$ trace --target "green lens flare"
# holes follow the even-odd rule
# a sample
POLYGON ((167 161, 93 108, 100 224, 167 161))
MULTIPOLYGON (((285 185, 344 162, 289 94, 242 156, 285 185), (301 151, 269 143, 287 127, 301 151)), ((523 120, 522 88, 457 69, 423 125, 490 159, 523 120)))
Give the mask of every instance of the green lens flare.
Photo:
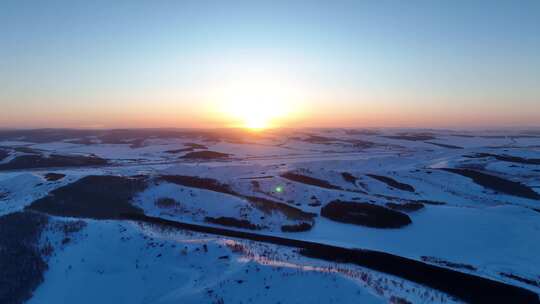
POLYGON ((281 193, 283 192, 283 187, 281 186, 277 186, 275 189, 276 192, 281 193))

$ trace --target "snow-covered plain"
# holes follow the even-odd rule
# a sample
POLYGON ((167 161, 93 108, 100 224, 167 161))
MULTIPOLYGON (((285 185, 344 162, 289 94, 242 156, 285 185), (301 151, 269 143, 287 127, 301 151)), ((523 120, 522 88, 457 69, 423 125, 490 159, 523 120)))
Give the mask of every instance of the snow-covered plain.
MULTIPOLYGON (((0 216, 19 211, 53 191, 90 175, 143 176, 149 180, 147 187, 135 195, 131 203, 148 215, 171 220, 220 227, 207 219, 223 217, 244 220, 258 226, 258 233, 345 247, 377 250, 446 267, 522 287, 540 294, 540 198, 540 164, 540 132, 535 130, 467 131, 378 129, 374 130, 273 130, 260 133, 220 131, 180 132, 178 136, 134 132, 112 142, 106 132, 74 138, 72 134, 47 140, 33 134, 1 135, 0 148, 9 155, 0 161, 0 216), (398 229, 375 228, 333 221, 320 215, 322 208, 332 200, 368 203, 387 207, 389 203, 422 203, 423 209, 405 212, 413 223, 398 229), (47 166, 1 169, 3 165, 25 155, 40 155, 46 158, 53 154, 97 157, 107 160, 108 164, 91 166, 47 166), (533 192, 491 186, 447 169, 472 170, 521 185, 533 192), (227 194, 211 188, 173 183, 162 176, 183 176, 211 179, 230 190, 227 194), (314 227, 304 232, 282 232, 282 226, 299 224, 307 221, 314 227), (325 182, 320 184, 286 178, 290 172, 325 182), (286 207, 273 209, 252 201, 254 196, 286 207), (207 151, 226 153, 226 158, 213 158, 197 153, 207 151), (297 215, 296 211, 319 215, 310 220, 297 215), (58 180, 48 180, 49 172, 66 175, 58 180), (373 176, 388 178, 399 183, 393 185, 373 176), (169 205, 159 202, 169 198, 169 205)), ((349 264, 339 264, 307 258, 291 248, 181 230, 172 231, 124 220, 83 219, 88 226, 75 234, 69 243, 54 242, 54 254, 47 258, 49 268, 28 303, 386 303, 451 303, 459 300, 441 292, 397 277, 349 264)), ((46 231, 41 239, 55 239, 54 233, 46 231)))

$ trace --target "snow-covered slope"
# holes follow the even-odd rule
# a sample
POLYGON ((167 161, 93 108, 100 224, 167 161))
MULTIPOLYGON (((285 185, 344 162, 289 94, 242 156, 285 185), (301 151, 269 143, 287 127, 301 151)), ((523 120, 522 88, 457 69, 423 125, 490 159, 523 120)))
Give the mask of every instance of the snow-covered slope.
MULTIPOLYGON (((540 293, 540 141, 540 136, 531 131, 471 131, 390 129, 362 130, 327 130, 281 130, 258 134, 238 132, 152 132, 99 133, 74 138, 72 133, 49 140, 41 133, 1 137, 0 145, 7 156, 0 163, 0 217, 29 208, 46 213, 55 221, 75 221, 45 208, 33 209, 32 203, 44 197, 57 204, 77 204, 80 193, 71 193, 68 186, 90 174, 141 178, 147 184, 130 198, 130 203, 146 215, 167 220, 251 232, 350 248, 372 249, 494 280, 540 293), (324 207, 333 201, 380 206, 406 215, 412 223, 399 228, 375 228, 358 221, 332 219, 322 215, 324 207), (99 158, 107 162, 73 166, 70 157, 79 160, 99 158), (66 156, 66 163, 56 161, 54 166, 44 166, 51 155, 66 156), (188 154, 201 151, 225 153, 226 157, 213 158, 212 153, 188 154), (15 170, 12 165, 21 156, 15 170)), ((53 240, 53 255, 45 259, 48 264, 43 280, 27 303, 386 303, 449 303, 459 300, 450 295, 405 279, 354 265, 328 262, 300 255, 296 249, 234 238, 175 229, 171 230, 124 220, 120 214, 111 219, 87 219, 82 208, 79 216, 88 224, 64 242, 65 237, 52 230, 44 230, 39 246, 45 248, 46 240, 53 240)), ((100 191, 114 193, 121 191, 104 184, 100 191)), ((105 201, 106 197, 97 195, 94 199, 105 201)))

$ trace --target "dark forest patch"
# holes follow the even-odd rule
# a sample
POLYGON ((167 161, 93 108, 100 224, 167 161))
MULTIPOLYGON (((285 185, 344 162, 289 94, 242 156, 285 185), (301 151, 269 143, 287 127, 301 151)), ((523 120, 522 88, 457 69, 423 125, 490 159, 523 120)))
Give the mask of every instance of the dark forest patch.
POLYGON ((92 137, 84 137, 75 139, 67 140, 65 142, 73 144, 84 145, 92 145, 97 144, 100 142, 96 138, 91 136, 92 137))
POLYGON ((157 225, 172 229, 187 229, 192 231, 245 239, 254 241, 299 248, 299 253, 308 257, 341 263, 350 263, 392 275, 436 289, 469 303, 540 303, 538 296, 535 292, 519 287, 466 273, 379 251, 360 249, 353 249, 334 246, 313 242, 247 232, 180 222, 147 216, 143 214, 126 214, 124 219, 144 222, 151 225, 157 225))
POLYGON ((185 143, 184 146, 194 149, 208 149, 207 146, 201 144, 193 143, 185 143))
POLYGON ((539 281, 532 279, 525 278, 511 273, 500 272, 499 274, 502 276, 521 282, 535 287, 540 288, 540 281, 539 281))
POLYGON ((496 159, 496 160, 515 163, 533 165, 540 165, 540 159, 532 158, 525 158, 516 156, 506 155, 505 154, 501 155, 494 154, 488 153, 476 153, 478 154, 471 155, 467 155, 464 157, 473 158, 486 158, 491 157, 496 159))
POLYGON ((395 188, 401 190, 410 192, 414 192, 415 190, 413 186, 403 183, 399 182, 389 177, 378 175, 372 174, 368 174, 366 175, 370 177, 384 183, 393 188, 395 188))
POLYGON ((386 206, 394 210, 409 212, 417 211, 424 208, 424 206, 422 203, 414 202, 409 202, 401 204, 400 204, 389 202, 390 203, 386 203, 386 206))
POLYGON ((107 160, 94 156, 64 155, 57 155, 53 154, 48 157, 45 157, 41 155, 22 155, 15 158, 9 162, 4 164, 0 164, 0 170, 30 169, 35 168, 64 167, 73 167, 96 166, 101 166, 109 164, 107 160))
POLYGON ((180 148, 182 149, 177 149, 164 151, 165 153, 172 154, 177 154, 187 152, 191 152, 195 150, 192 148, 180 148))
POLYGON ((183 186, 202 189, 207 190, 233 195, 237 195, 237 193, 233 191, 229 185, 221 183, 215 179, 207 178, 203 178, 194 176, 172 175, 164 175, 159 178, 165 181, 171 183, 183 186))
POLYGON ((342 172, 341 175, 343 179, 347 182, 352 183, 354 185, 356 185, 356 180, 357 182, 358 178, 354 176, 350 173, 346 172, 342 172))
POLYGON ((426 141, 425 143, 431 144, 437 146, 450 149, 465 149, 462 147, 453 145, 437 143, 433 142, 426 141))
POLYGON ((342 263, 351 263, 363 266, 367 265, 372 269, 388 273, 393 273, 398 276, 445 292, 458 298, 467 303, 540 303, 539 299, 537 294, 526 289, 453 270, 410 260, 405 258, 382 252, 355 249, 345 250, 334 247, 326 247, 311 246, 298 251, 304 256, 342 263))
POLYGON ((440 170, 442 170, 453 173, 461 175, 469 178, 479 185, 483 187, 507 194, 515 196, 537 200, 540 200, 540 194, 537 193, 529 187, 523 184, 498 177, 477 171, 468 169, 448 168, 444 168, 440 170))
POLYGON ((329 137, 322 136, 316 135, 310 135, 306 138, 295 138, 295 139, 306 142, 314 144, 335 145, 350 146, 350 147, 366 149, 375 146, 375 143, 358 139, 345 139, 329 137))
POLYGON ((116 176, 87 176, 75 182, 52 191, 45 197, 37 200, 26 208, 47 213, 52 215, 102 219, 115 219, 124 213, 142 213, 142 210, 130 204, 130 202, 136 193, 140 192, 146 188, 146 181, 141 177, 136 178, 116 176))
POLYGON ((376 228, 400 228, 412 223, 412 222, 409 216, 403 213, 380 206, 368 203, 347 202, 338 200, 334 200, 321 209, 321 216, 328 218, 335 221, 359 225, 376 228))
POLYGON ((477 137, 492 139, 504 139, 508 138, 512 139, 531 138, 539 138, 539 136, 533 135, 480 135, 477 137))
POLYGON ((269 176, 262 176, 246 177, 240 177, 237 179, 244 180, 249 180, 266 179, 270 179, 274 177, 275 176, 271 176, 267 175, 269 176))
POLYGON ((395 135, 381 136, 383 137, 391 139, 403 140, 414 141, 422 141, 435 140, 436 138, 433 134, 429 133, 403 133, 395 135))
POLYGON ((10 155, 10 151, 6 149, 0 148, 0 161, 4 160, 6 158, 10 155))
POLYGON ((302 139, 303 141, 315 144, 327 144, 335 142, 339 142, 339 139, 328 137, 316 135, 310 135, 306 138, 302 139))
POLYGON ((175 200, 176 199, 165 197, 163 197, 158 199, 154 202, 157 207, 166 209, 175 207, 180 206, 180 203, 175 200))
POLYGON ((4 130, 0 131, 0 140, 6 140, 21 141, 37 143, 42 143, 60 141, 70 139, 83 137, 92 135, 97 132, 93 130, 80 130, 58 129, 35 129, 31 130, 4 130))
MULTIPOLYGON (((80 141, 81 144, 93 144, 98 142, 104 144, 120 144, 129 145, 133 148, 142 147, 146 140, 157 139, 183 139, 188 138, 193 141, 202 140, 215 142, 227 138, 237 138, 245 135, 247 132, 235 130, 192 130, 170 129, 153 129, 120 129, 98 130, 62 129, 44 129, 22 130, 0 130, 0 141, 10 140, 17 141, 22 141, 34 143, 43 143, 69 141, 74 142, 80 141), (84 140, 88 138, 92 140, 84 140)), ((201 147, 194 147, 203 149, 201 144, 201 147)), ((189 144, 184 145, 189 146, 189 144)))
POLYGON ((65 174, 57 173, 48 173, 44 175, 44 178, 48 181, 57 181, 64 178, 66 176, 65 174))
POLYGON ((222 159, 226 159, 230 157, 230 154, 212 151, 197 151, 193 152, 190 152, 181 157, 187 159, 199 159, 203 160, 222 159))
POLYGON ((250 196, 243 197, 246 199, 258 209, 267 214, 272 212, 277 211, 281 213, 291 220, 306 220, 311 221, 317 214, 306 212, 302 210, 289 205, 283 203, 270 200, 265 198, 250 196))
POLYGON ((263 227, 259 225, 254 224, 245 219, 241 220, 231 217, 216 217, 218 218, 211 217, 207 217, 206 216, 205 221, 210 223, 239 228, 253 230, 261 230, 263 227))
POLYGON ((17 152, 29 154, 42 154, 37 150, 27 146, 16 146, 11 148, 12 150, 17 152))
POLYGON ((345 132, 344 133, 348 135, 364 135, 368 136, 377 135, 381 133, 379 132, 374 130, 364 129, 347 129, 343 131, 345 132))
POLYGON ((290 172, 288 172, 283 174, 282 173, 281 177, 297 182, 309 185, 328 189, 337 190, 342 190, 342 188, 338 186, 333 185, 328 182, 324 180, 296 173, 290 172))
POLYGON ((349 139, 347 140, 342 140, 346 143, 350 145, 355 148, 365 149, 373 147, 377 145, 375 143, 367 141, 355 139, 349 139))
POLYGON ((451 262, 435 257, 425 256, 421 256, 421 261, 432 263, 443 266, 456 269, 462 269, 470 271, 477 271, 476 267, 473 266, 468 264, 451 262))
POLYGON ((414 200, 410 202, 412 202, 424 204, 431 205, 446 205, 446 203, 444 202, 429 200, 414 200))
POLYGON ((0 276, 0 303, 11 304, 19 304, 24 302, 30 298, 34 290, 45 280, 43 275, 48 266, 46 262, 43 258, 39 248, 39 242, 42 233, 48 222, 48 217, 39 213, 29 212, 17 212, 0 217, 0 268, 2 272, 0 276))
POLYGON ((304 222, 302 222, 302 223, 290 225, 282 225, 281 227, 281 231, 286 232, 303 232, 311 230, 312 226, 312 224, 304 222))

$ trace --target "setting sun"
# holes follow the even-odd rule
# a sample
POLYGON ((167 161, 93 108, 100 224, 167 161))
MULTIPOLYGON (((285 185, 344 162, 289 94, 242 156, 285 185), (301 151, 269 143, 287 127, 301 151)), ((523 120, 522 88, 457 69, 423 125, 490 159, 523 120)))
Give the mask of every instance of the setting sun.
POLYGON ((0 303, 155 304, 186 303, 369 303, 373 304, 540 303, 540 4, 540 0, 494 1, 261 0, 91 1, 0 0, 0 303))
POLYGON ((231 122, 230 127, 237 127, 246 128, 252 130, 260 130, 270 128, 279 127, 282 120, 289 119, 299 115, 299 105, 301 101, 301 95, 297 90, 293 90, 287 81, 280 81, 280 77, 271 77, 267 75, 245 73, 250 76, 237 77, 227 83, 223 84, 219 89, 215 91, 212 97, 214 110, 218 110, 216 114, 231 122))
POLYGON ((286 104, 278 97, 265 96, 254 94, 247 94, 243 96, 239 94, 229 100, 225 100, 223 106, 227 115, 231 117, 242 127, 255 130, 259 129, 263 129, 276 126, 276 120, 286 115, 287 115, 286 104))

